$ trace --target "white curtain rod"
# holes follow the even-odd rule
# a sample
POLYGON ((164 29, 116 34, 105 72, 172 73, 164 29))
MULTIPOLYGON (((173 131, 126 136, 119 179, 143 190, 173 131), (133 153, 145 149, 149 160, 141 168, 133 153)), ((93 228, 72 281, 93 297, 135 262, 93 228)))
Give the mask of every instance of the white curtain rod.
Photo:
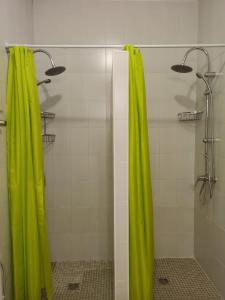
MULTIPOLYGON (((19 46, 25 46, 31 48, 115 48, 120 49, 124 47, 124 45, 115 45, 103 44, 95 45, 89 44, 85 45, 73 44, 60 44, 50 45, 36 44, 38 45, 32 44, 12 44, 6 43, 5 46, 7 49, 12 47, 19 46)), ((206 48, 213 47, 225 47, 225 44, 157 44, 153 45, 149 44, 138 44, 133 46, 140 48, 181 48, 202 47, 208 47, 206 48)))

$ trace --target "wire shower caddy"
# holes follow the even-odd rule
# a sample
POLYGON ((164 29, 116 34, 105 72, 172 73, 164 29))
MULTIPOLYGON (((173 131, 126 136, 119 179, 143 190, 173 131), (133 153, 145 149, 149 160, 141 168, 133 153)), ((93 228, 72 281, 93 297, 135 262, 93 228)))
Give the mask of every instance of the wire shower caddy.
POLYGON ((43 128, 42 139, 43 143, 47 144, 52 143, 56 142, 55 141, 56 135, 54 134, 47 133, 47 124, 48 120, 53 120, 55 118, 55 114, 50 112, 41 112, 41 117, 43 121, 43 128))
POLYGON ((203 112, 204 111, 194 111, 192 112, 184 112, 178 113, 178 120, 181 121, 196 121, 201 119, 203 112))

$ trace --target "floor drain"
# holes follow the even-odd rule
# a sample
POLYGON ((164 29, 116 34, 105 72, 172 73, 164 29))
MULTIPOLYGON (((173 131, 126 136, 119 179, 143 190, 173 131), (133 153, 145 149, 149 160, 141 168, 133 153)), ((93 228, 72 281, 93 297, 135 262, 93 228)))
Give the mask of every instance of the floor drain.
POLYGON ((80 286, 80 283, 69 283, 68 285, 68 289, 71 290, 79 290, 80 286))
POLYGON ((167 278, 163 277, 162 277, 158 279, 159 283, 163 285, 167 285, 169 282, 169 280, 167 278))

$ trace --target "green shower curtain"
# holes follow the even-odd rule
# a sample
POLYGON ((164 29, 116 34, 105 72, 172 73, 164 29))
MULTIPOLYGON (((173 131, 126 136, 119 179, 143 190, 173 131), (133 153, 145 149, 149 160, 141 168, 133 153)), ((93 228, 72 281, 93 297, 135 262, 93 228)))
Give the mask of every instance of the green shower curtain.
POLYGON ((41 300, 41 289, 45 289, 49 300, 52 299, 52 290, 51 269, 48 243, 46 227, 43 162, 43 155, 41 131, 41 125, 39 99, 38 95, 33 52, 25 47, 10 48, 8 74, 7 99, 7 143, 9 207, 12 249, 12 257, 14 300, 41 300))
POLYGON ((148 138, 148 130, 146 106, 145 84, 142 57, 139 49, 127 44, 124 49, 128 51, 129 55, 129 300, 151 300, 153 297, 153 266, 154 262, 153 255, 153 225, 152 196, 148 138))

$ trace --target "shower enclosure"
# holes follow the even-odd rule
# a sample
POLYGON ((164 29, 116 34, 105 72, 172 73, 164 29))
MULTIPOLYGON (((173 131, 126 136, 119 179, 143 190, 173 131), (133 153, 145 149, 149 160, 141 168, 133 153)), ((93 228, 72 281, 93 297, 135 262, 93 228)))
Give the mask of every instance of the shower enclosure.
MULTIPOLYGON (((49 79, 42 79, 47 66, 45 55, 36 56, 39 89, 43 123, 43 139, 45 163, 46 205, 49 234, 52 254, 52 263, 55 291, 55 297, 98 299, 112 300, 115 292, 115 299, 129 299, 129 258, 128 173, 128 57, 126 52, 113 49, 70 49, 59 49, 37 50, 48 55, 53 67, 49 73, 56 76, 49 79), (51 55, 65 67, 56 68, 51 55), (95 61, 97 56, 97 63, 93 65, 86 64, 87 59, 95 61), (115 274, 113 287, 113 264, 115 274)), ((202 181, 201 187, 198 191, 198 197, 205 206, 213 195, 215 182, 214 141, 213 106, 212 77, 218 76, 208 68, 207 73, 196 72, 197 77, 204 82, 202 106, 198 107, 190 101, 195 95, 191 85, 196 83, 196 76, 182 77, 181 83, 178 74, 175 78, 172 72, 166 75, 150 74, 148 60, 145 65, 149 123, 149 135, 151 154, 155 231, 154 235, 156 259, 155 288, 154 292, 156 299, 164 297, 162 286, 168 284, 168 289, 182 277, 180 271, 185 269, 185 288, 179 285, 179 293, 185 296, 188 289, 189 268, 198 278, 196 284, 203 285, 207 284, 212 296, 219 295, 192 257, 193 233, 193 193, 189 193, 194 188, 194 144, 195 122, 177 123, 177 113, 180 121, 186 120, 200 122, 205 121, 204 134, 201 139, 204 146, 204 176, 196 176, 197 182, 202 181), (165 92, 175 110, 165 112, 165 92), (165 241, 170 235, 174 238, 165 247, 165 241), (162 91, 157 87, 162 81, 166 89, 162 91), (191 108, 192 112, 181 113, 186 106, 191 108), (181 187, 185 188, 190 198, 180 191, 181 187), (188 247, 182 248, 182 243, 188 243, 188 247), (186 148, 187 139, 192 147, 186 148), (171 194, 165 195, 167 187, 171 194), (180 142, 177 148, 177 134, 180 142), (174 201, 174 188, 177 194, 174 201), (177 158, 179 162, 174 170, 177 158), (159 170, 157 161, 160 161, 159 170), (179 258, 168 259, 175 256, 179 258)), ((199 49, 206 55, 210 63, 206 49, 195 47, 189 49, 182 64, 172 68, 176 71, 186 73, 193 70, 185 64, 188 54, 199 49)), ((143 49, 144 62, 153 49, 143 49)), ((199 288, 199 296, 206 297, 205 292, 199 288)), ((172 48, 162 50, 169 53, 176 51, 172 48)))
POLYGON ((127 110, 121 106, 128 97, 127 88, 120 95, 116 112, 113 97, 116 80, 121 89, 126 87, 127 63, 123 61, 117 77, 112 67, 114 51, 120 50, 126 42, 141 46, 144 59, 148 113, 148 123, 154 207, 155 279, 155 299, 167 299, 179 297, 183 299, 222 299, 225 295, 224 277, 225 271, 225 180, 225 145, 224 141, 225 121, 224 43, 224 19, 225 1, 192 0, 188 1, 66 1, 31 1, 1 0, 0 5, 0 126, 0 143, 1 147, 0 164, 0 260, 6 275, 6 300, 12 300, 11 289, 10 243, 8 221, 5 132, 7 127, 5 116, 5 91, 8 59, 5 49, 5 42, 12 43, 36 45, 35 49, 42 49, 50 54, 57 65, 66 67, 65 72, 51 77, 45 74, 46 70, 54 66, 44 53, 35 54, 38 86, 42 113, 45 168, 46 208, 56 298, 80 297, 86 299, 111 300, 113 288, 116 295, 115 300, 128 300, 128 251, 127 168, 127 110), (182 69, 188 73, 173 72, 170 67, 185 56, 182 69), (115 267, 115 287, 112 282, 114 263, 115 267), (116 154, 114 134, 118 136, 116 154), (116 173, 113 165, 120 160, 116 173), (192 47, 204 49, 192 51, 192 47), (116 183, 118 193, 113 192, 116 183), (113 201, 119 197, 120 204, 113 201))

